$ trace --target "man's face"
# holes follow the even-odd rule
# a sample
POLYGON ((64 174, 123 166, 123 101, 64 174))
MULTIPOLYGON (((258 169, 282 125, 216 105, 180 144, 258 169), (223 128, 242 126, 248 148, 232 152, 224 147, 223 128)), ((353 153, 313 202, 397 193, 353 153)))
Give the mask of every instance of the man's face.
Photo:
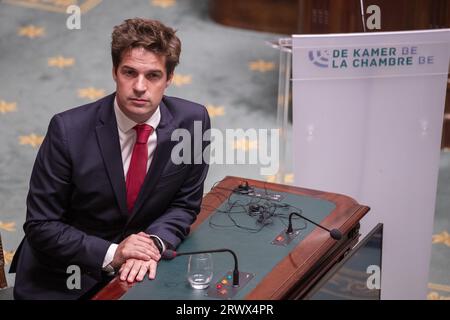
POLYGON ((140 123, 144 122, 151 117, 157 108, 161 100, 165 90, 171 82, 172 76, 168 77, 165 66, 166 56, 157 55, 142 48, 132 48, 124 53, 121 61, 115 72, 113 67, 113 77, 116 84, 116 95, 118 104, 123 113, 135 122, 140 123))

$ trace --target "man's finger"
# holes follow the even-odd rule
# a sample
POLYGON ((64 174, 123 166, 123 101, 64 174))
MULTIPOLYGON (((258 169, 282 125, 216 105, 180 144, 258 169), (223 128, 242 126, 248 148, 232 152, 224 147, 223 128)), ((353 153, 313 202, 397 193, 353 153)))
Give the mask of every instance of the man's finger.
POLYGON ((150 243, 138 242, 131 244, 130 243, 130 247, 135 248, 141 248, 146 250, 150 250, 154 251, 159 252, 159 251, 153 241, 154 240, 149 240, 152 242, 150 243))
POLYGON ((124 281, 126 280, 131 269, 135 261, 136 260, 131 259, 129 260, 127 260, 125 264, 124 264, 121 269, 123 270, 120 272, 120 280, 124 281))
POLYGON ((149 279, 151 280, 155 279, 156 275, 157 266, 157 262, 153 260, 151 260, 148 262, 149 266, 149 279))
POLYGON ((141 231, 142 232, 140 232, 136 235, 143 236, 149 238, 150 238, 150 235, 146 233, 141 231))
POLYGON ((160 255, 159 250, 152 249, 152 250, 141 248, 143 247, 135 247, 135 249, 136 251, 146 255, 155 260, 159 261, 160 257, 160 255))
POLYGON ((143 263, 141 260, 136 260, 138 261, 135 261, 128 275, 127 281, 130 283, 134 282, 136 277, 143 263))
POLYGON ((146 251, 142 251, 135 249, 129 249, 125 251, 124 250, 123 256, 125 260, 132 259, 137 259, 147 261, 151 259, 151 255, 146 253, 144 252, 146 251))
POLYGON ((151 260, 151 255, 145 254, 140 252, 136 252, 129 258, 132 258, 140 260, 147 261, 151 260))
POLYGON ((149 246, 154 245, 153 240, 150 238, 145 237, 141 236, 136 236, 131 243, 136 245, 141 244, 139 245, 144 245, 149 246))
POLYGON ((137 282, 138 281, 142 281, 144 279, 146 272, 147 274, 148 267, 148 263, 142 263, 138 273, 136 277, 137 282))

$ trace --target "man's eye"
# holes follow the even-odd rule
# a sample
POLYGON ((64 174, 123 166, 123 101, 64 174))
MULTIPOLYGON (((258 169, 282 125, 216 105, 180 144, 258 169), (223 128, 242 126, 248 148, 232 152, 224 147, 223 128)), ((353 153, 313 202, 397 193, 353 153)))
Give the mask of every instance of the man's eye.
POLYGON ((160 75, 156 73, 152 73, 148 75, 148 78, 151 79, 159 79, 160 77, 160 75))
POLYGON ((127 70, 123 73, 127 76, 133 76, 135 74, 134 71, 130 70, 127 70))

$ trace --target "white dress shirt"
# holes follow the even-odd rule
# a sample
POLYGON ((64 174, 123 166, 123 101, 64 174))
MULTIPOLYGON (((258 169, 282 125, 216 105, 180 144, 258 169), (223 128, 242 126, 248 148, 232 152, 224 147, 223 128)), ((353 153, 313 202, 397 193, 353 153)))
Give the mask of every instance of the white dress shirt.
MULTIPOLYGON (((131 159, 133 149, 136 139, 136 132, 133 128, 139 123, 137 123, 127 117, 120 109, 115 99, 114 105, 114 109, 116 117, 119 137, 121 149, 122 160, 125 178, 126 178, 131 159)), ((150 136, 147 143, 148 147, 148 151, 147 172, 152 161, 157 142, 157 138, 156 129, 159 124, 161 117, 159 105, 153 115, 146 121, 144 123, 151 126, 154 130, 150 136)))
MULTIPOLYGON (((124 174, 126 179, 130 163, 133 149, 136 139, 136 132, 133 128, 138 124, 129 118, 122 112, 117 103, 116 98, 114 101, 114 110, 116 118, 118 130, 121 152, 124 174)), ((152 116, 146 121, 144 123, 151 126, 154 130, 148 140, 148 151, 147 172, 153 159, 153 158, 157 143, 157 138, 156 129, 160 122, 161 116, 159 105, 152 116)), ((116 250, 119 244, 111 244, 105 256, 102 266, 104 270, 112 261, 116 250)), ((163 251, 166 249, 163 241, 155 235, 150 236, 157 238, 163 247, 163 251)), ((112 271, 109 267, 107 271, 112 271)))

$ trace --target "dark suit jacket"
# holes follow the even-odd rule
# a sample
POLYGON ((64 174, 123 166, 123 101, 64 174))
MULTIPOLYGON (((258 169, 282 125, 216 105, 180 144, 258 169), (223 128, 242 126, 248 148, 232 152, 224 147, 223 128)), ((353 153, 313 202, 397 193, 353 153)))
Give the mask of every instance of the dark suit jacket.
MULTIPOLYGON (((131 234, 142 231, 158 236, 171 246, 175 247, 188 235, 190 227, 199 212, 203 193, 203 185, 208 169, 206 162, 174 165, 171 159, 171 150, 179 141, 171 141, 171 135, 175 128, 184 128, 194 135, 194 121, 202 122, 202 133, 211 127, 206 109, 202 106, 182 99, 164 96, 160 104, 161 120, 157 130, 157 145, 151 165, 132 212, 128 212, 126 202, 126 190, 117 125, 113 106, 114 98, 114 93, 95 102, 55 115, 50 122, 47 134, 37 156, 32 172, 27 200, 27 217, 24 226, 25 236, 13 260, 10 272, 16 272, 14 292, 16 298, 29 299, 77 299, 102 279, 102 262, 111 243, 118 243, 131 234), (81 289, 68 290, 66 282, 71 274, 66 271, 69 265, 78 265, 81 271, 81 289)), ((192 160, 201 150, 192 150, 192 160)), ((201 142, 202 149, 206 148, 208 142, 201 142)))

